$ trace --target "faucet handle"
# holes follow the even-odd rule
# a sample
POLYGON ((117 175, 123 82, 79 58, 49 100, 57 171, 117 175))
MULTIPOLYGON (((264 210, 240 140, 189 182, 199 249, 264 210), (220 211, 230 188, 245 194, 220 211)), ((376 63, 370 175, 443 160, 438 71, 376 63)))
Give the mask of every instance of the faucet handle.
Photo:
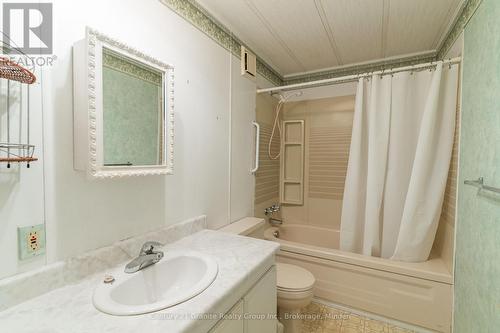
POLYGON ((163 246, 164 245, 156 241, 146 241, 142 246, 140 251, 140 255, 148 254, 152 254, 155 252, 155 248, 163 246))
POLYGON ((277 204, 273 204, 272 206, 265 208, 264 212, 266 216, 271 214, 275 212, 279 212, 281 208, 279 203, 277 204))

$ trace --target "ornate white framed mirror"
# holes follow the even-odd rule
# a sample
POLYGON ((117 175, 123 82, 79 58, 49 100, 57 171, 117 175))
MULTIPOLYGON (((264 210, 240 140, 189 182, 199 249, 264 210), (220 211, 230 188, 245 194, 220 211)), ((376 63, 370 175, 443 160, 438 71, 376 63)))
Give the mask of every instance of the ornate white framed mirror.
POLYGON ((90 178, 109 178, 129 176, 173 174, 174 124, 174 81, 173 66, 162 62, 131 47, 94 30, 87 27, 86 38, 76 43, 73 48, 74 126, 74 166, 76 170, 85 170, 90 178))

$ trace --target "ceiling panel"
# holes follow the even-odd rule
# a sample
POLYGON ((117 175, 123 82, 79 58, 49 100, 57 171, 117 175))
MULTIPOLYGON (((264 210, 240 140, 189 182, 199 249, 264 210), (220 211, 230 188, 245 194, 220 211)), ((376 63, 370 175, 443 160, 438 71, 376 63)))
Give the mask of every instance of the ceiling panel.
POLYGON ((297 66, 297 72, 317 69, 321 69, 326 67, 339 65, 331 43, 324 25, 320 18, 315 1, 292 0, 246 0, 248 5, 256 15, 262 16, 263 24, 269 27, 281 47, 285 49, 296 60, 297 66))
POLYGON ((229 29, 241 40, 247 45, 279 73, 293 72, 297 72, 297 65, 289 55, 280 47, 276 47, 276 40, 262 24, 257 16, 251 12, 244 0, 198 0, 197 2, 205 8, 212 15, 229 29))
POLYGON ((393 0, 389 2, 389 16, 387 34, 387 38, 386 57, 395 56, 420 52, 427 50, 435 49, 442 35, 452 19, 457 7, 460 6, 460 0, 397 0, 393 0))
POLYGON ((321 0, 329 21, 333 29, 335 38, 337 41, 341 56, 344 64, 355 63, 381 58, 382 54, 383 12, 384 14, 383 0, 372 0, 368 1, 362 0, 321 0))

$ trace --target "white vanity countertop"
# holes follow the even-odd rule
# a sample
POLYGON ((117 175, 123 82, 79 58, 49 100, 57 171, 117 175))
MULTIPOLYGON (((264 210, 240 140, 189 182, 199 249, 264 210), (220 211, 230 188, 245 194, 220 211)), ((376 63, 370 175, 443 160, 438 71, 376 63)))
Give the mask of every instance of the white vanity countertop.
MULTIPOLYGON (((279 243, 266 241, 209 230, 203 230, 164 247, 164 251, 171 249, 183 249, 199 251, 214 256, 219 266, 219 270, 216 280, 204 292, 189 300, 171 308, 148 314, 132 316, 112 316, 99 311, 92 305, 92 297, 94 289, 102 280, 104 272, 93 275, 77 283, 57 289, 0 312, 0 330, 4 333, 100 333, 109 332, 130 333, 143 332, 148 333, 207 332, 218 320, 217 316, 228 311, 272 265, 274 261, 273 256, 279 248, 279 243), (194 316, 203 316, 203 319, 192 318, 194 316)), ((118 267, 123 269, 125 262, 118 267)))

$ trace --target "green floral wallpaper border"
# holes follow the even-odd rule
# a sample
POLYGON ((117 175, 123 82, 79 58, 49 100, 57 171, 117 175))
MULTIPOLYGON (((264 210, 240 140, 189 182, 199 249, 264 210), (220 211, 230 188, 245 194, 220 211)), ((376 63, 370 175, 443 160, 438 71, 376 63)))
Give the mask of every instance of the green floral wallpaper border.
POLYGON ((437 59, 442 59, 450 49, 454 43, 463 31, 465 27, 483 0, 466 0, 463 6, 461 13, 457 17, 446 37, 438 48, 437 55, 436 54, 437 59))
POLYGON ((110 68, 129 75, 134 77, 161 87, 162 83, 162 75, 159 73, 154 71, 153 69, 147 68, 137 63, 132 60, 128 60, 116 55, 111 51, 104 49, 103 54, 103 66, 110 68))
POLYGON ((284 79, 284 85, 294 84, 339 77, 377 71, 399 67, 415 65, 416 64, 428 62, 436 60, 434 52, 429 54, 402 58, 387 60, 382 60, 361 65, 348 66, 341 68, 318 72, 301 75, 291 76, 284 79))
MULTIPOLYGON (((203 8, 193 0, 159 0, 164 4, 212 39, 226 49, 239 58, 240 56, 241 45, 243 45, 249 49, 250 48, 233 35, 224 25, 217 20, 203 8)), ((283 85, 283 77, 270 66, 264 62, 261 58, 257 56, 257 72, 276 85, 283 85)))
MULTIPOLYGON (((469 20, 472 16, 480 4, 482 0, 466 0, 461 10, 446 37, 436 52, 428 54, 388 60, 383 60, 361 65, 356 65, 313 73, 293 76, 285 78, 259 57, 257 55, 257 72, 276 85, 284 85, 308 82, 312 81, 381 70, 433 61, 443 58, 461 33, 469 20)), ((216 19, 194 0, 159 0, 172 10, 233 54, 240 58, 240 49, 241 45, 247 46, 235 36, 231 32, 231 31, 216 19)))

